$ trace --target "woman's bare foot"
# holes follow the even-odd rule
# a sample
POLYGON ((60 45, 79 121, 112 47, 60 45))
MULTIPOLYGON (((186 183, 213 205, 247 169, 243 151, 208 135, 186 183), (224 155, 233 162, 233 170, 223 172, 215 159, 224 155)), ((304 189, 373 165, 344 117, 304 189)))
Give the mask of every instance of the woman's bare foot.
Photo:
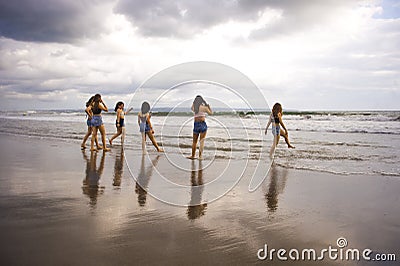
POLYGON ((91 151, 97 151, 97 148, 91 148, 91 151))
POLYGON ((191 160, 195 160, 197 158, 193 156, 188 156, 187 158, 191 160))
POLYGON ((98 151, 99 150, 103 149, 103 146, 99 145, 97 147, 98 151))
POLYGON ((158 148, 158 152, 163 152, 165 151, 161 148, 158 148))
POLYGON ((106 151, 105 152, 112 150, 111 149, 106 147, 102 149, 104 150, 102 151, 106 151))
POLYGON ((109 141, 110 146, 112 146, 112 140, 110 138, 109 141))
POLYGON ((288 145, 288 148, 294 149, 296 148, 292 145, 288 145))

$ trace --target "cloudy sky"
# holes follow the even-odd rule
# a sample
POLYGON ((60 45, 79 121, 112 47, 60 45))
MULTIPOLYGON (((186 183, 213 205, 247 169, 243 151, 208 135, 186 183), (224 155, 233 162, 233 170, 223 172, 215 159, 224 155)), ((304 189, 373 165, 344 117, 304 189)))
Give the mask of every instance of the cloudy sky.
POLYGON ((327 0, 220 0, 80 0, 0 0, 0 110, 17 109, 57 109, 80 108, 91 94, 100 92, 111 107, 117 100, 128 101, 136 89, 151 76, 173 65, 194 61, 207 61, 220 63, 238 70, 255 83, 262 92, 269 105, 279 100, 286 109, 315 110, 359 110, 400 109, 400 1, 391 0, 373 1, 327 0))

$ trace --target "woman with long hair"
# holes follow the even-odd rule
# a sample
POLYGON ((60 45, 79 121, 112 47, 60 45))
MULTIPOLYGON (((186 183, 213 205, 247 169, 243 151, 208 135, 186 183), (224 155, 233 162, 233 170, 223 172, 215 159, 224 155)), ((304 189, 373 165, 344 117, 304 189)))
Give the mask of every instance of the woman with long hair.
POLYGON ((108 112, 108 108, 102 100, 100 94, 96 94, 91 104, 85 109, 88 114, 92 114, 91 121, 91 125, 93 128, 91 143, 91 151, 96 151, 98 150, 94 147, 94 143, 96 136, 97 138, 97 132, 99 129, 102 137, 103 151, 109 151, 110 149, 106 147, 106 133, 101 114, 102 111, 108 112))
POLYGON ((121 142, 122 146, 124 144, 125 136, 125 115, 129 113, 132 109, 133 108, 131 108, 125 112, 124 109, 124 103, 121 101, 117 103, 114 110, 115 111, 117 115, 116 122, 117 131, 109 141, 109 142, 112 147, 112 141, 116 138, 122 134, 121 138, 121 142))
POLYGON ((138 121, 139 127, 142 137, 142 153, 146 155, 146 135, 149 137, 152 142, 152 143, 157 150, 159 152, 163 152, 163 149, 160 148, 154 136, 154 131, 152 125, 150 121, 150 104, 147 102, 143 102, 141 107, 141 111, 138 114, 138 121))
MULTIPOLYGON (((81 149, 85 149, 86 147, 86 142, 90 135, 92 135, 93 128, 91 124, 91 118, 93 115, 93 114, 90 109, 90 112, 88 113, 85 109, 85 111, 87 114, 87 119, 86 123, 88 128, 87 127, 87 132, 83 140, 81 145, 81 149)), ((94 96, 92 96, 86 103, 86 108, 93 102, 94 96)), ((96 136, 95 141, 97 149, 102 149, 102 148, 98 143, 98 139, 96 134, 96 136)))
POLYGON ((195 159, 195 155, 197 147, 197 143, 200 136, 199 155, 199 160, 203 159, 202 155, 203 155, 205 137, 206 137, 208 127, 205 121, 206 114, 213 114, 210 105, 201 97, 203 96, 197 95, 193 103, 191 108, 194 113, 194 123, 193 134, 192 151, 191 155, 188 159, 195 159))
POLYGON ((266 126, 265 133, 266 134, 267 134, 267 130, 270 124, 272 124, 272 133, 274 136, 274 140, 273 144, 271 148, 270 154, 272 157, 272 154, 279 142, 280 136, 284 137, 285 141, 288 146, 288 148, 295 148, 295 147, 291 145, 289 140, 287 128, 285 126, 282 120, 282 113, 283 115, 282 107, 280 103, 275 103, 272 110, 269 120, 266 126), (285 132, 282 131, 280 125, 283 128, 285 132))

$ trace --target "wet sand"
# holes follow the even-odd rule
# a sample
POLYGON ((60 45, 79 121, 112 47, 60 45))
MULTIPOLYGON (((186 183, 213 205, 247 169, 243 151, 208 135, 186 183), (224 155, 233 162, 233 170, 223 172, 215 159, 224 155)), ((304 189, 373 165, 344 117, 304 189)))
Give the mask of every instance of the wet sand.
MULTIPOLYGON (((299 264, 299 262, 259 261, 256 252, 266 244, 271 248, 301 249, 306 248, 323 249, 331 245, 335 248, 338 237, 346 237, 349 247, 361 249, 369 248, 375 252, 386 253, 396 253, 400 260, 400 179, 393 177, 371 176, 343 176, 324 173, 294 170, 273 166, 269 175, 260 188, 252 193, 247 192, 249 177, 245 175, 231 191, 216 201, 208 202, 207 191, 191 190, 188 195, 176 195, 188 198, 186 202, 201 203, 197 206, 177 207, 157 200, 143 190, 131 176, 128 167, 140 178, 139 182, 146 187, 157 186, 156 172, 147 161, 143 163, 138 154, 124 154, 119 146, 115 146, 110 153, 81 151, 78 143, 54 140, 1 135, 0 182, 0 220, 1 242, 0 265, 80 265, 207 264, 270 264, 299 264)), ((199 179, 210 180, 213 170, 208 169, 175 177, 184 184, 198 184, 199 179)), ((167 156, 150 151, 149 160, 161 168, 168 164, 167 156)), ((324 259, 323 265, 366 265, 363 261, 335 261, 324 259)), ((185 165, 191 166, 193 162, 181 161, 185 165)), ((319 263, 302 261, 302 265, 319 263)), ((396 265, 396 262, 387 262, 383 265, 396 265)), ((216 165, 224 165, 224 161, 217 161, 216 165)), ((200 162, 194 161, 196 168, 200 162)))

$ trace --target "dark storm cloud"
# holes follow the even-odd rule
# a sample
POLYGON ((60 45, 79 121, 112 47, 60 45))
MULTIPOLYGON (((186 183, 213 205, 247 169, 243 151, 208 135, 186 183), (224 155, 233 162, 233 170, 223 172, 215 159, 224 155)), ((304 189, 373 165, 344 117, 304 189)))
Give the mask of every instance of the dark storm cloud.
POLYGON ((228 17, 239 16, 237 5, 234 1, 185 1, 153 0, 147 1, 135 0, 131 1, 127 0, 120 0, 114 9, 115 12, 125 15, 131 21, 134 26, 138 27, 139 32, 146 36, 177 37, 190 37, 192 34, 200 32, 207 28, 225 21, 228 17), (224 16, 221 16, 221 10, 223 10, 224 16))
POLYGON ((335 0, 337 1, 301 0, 294 1, 288 0, 233 0, 215 1, 211 0, 199 1, 192 1, 178 0, 174 1, 166 0, 150 0, 146 1, 136 0, 120 0, 114 9, 114 12, 122 14, 126 16, 138 30, 142 34, 146 36, 191 38, 194 34, 200 33, 213 26, 231 21, 257 21, 264 11, 268 9, 276 10, 282 13, 282 19, 272 25, 266 25, 252 34, 252 37, 259 38, 267 37, 275 33, 283 34, 288 33, 320 23, 345 4, 348 5, 356 1, 335 0))
POLYGON ((20 41, 49 42, 70 43, 82 38, 89 38, 97 36, 103 29, 104 17, 110 10, 107 11, 106 4, 111 0, 92 0, 82 1, 60 0, 16 0, 12 1, 6 0, 0 0, 0 35, 4 37, 20 41))
POLYGON ((18 0, 14 1, 0 0, 0 35, 9 38, 21 41, 71 43, 83 38, 94 38, 104 31, 104 25, 105 17, 113 12, 125 15, 137 29, 139 33, 145 36, 189 38, 214 26, 231 21, 257 21, 266 9, 271 9, 282 12, 282 19, 275 23, 266 25, 252 33, 251 37, 260 39, 279 34, 286 34, 312 26, 322 22, 337 11, 341 6, 351 4, 356 1, 336 0, 328 0, 324 1, 314 0, 223 0, 219 1, 211 0, 196 1, 176 0, 93 0, 80 1, 60 0, 18 0))

